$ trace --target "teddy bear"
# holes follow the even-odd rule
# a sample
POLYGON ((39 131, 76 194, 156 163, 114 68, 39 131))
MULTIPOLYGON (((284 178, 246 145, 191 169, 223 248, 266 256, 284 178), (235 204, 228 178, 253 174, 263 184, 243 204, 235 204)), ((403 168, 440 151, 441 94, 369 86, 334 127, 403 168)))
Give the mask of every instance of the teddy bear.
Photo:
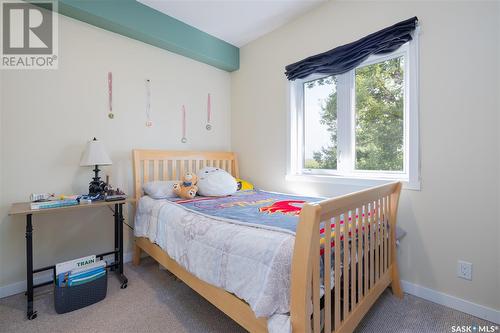
POLYGON ((184 199, 191 199, 195 197, 198 190, 197 184, 198 180, 198 177, 194 174, 189 172, 184 175, 182 182, 173 184, 174 193, 178 196, 184 199))

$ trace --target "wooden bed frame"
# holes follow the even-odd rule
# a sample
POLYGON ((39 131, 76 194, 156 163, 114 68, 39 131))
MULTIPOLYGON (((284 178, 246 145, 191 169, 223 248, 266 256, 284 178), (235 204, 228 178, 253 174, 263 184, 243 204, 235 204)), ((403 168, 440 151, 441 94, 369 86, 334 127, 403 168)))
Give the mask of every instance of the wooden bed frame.
MULTIPOLYGON (((396 255, 396 219, 401 183, 395 182, 354 193, 329 199, 313 204, 305 204, 301 212, 295 242, 291 275, 291 302, 290 313, 293 332, 343 332, 352 332, 383 291, 390 285, 395 296, 402 297, 396 255), (323 242, 324 258, 330 258, 333 250, 334 264, 332 268, 330 260, 324 260, 325 275, 333 269, 335 289, 330 287, 330 279, 324 279, 324 290, 334 290, 320 298, 320 263, 318 259, 320 252, 320 227, 325 229, 325 239, 332 239, 332 242, 323 242), (366 230, 350 241, 348 224, 341 225, 338 232, 333 232, 331 224, 340 222, 340 215, 353 217, 350 225, 353 230, 366 230), (348 262, 355 263, 354 267, 348 262)), ((135 195, 137 201, 142 197, 142 183, 154 180, 177 180, 187 171, 194 172, 206 166, 215 166, 226 170, 235 177, 239 177, 237 154, 230 152, 206 152, 133 150, 133 159, 135 195)), ((136 237, 133 263, 138 266, 143 250, 177 277, 250 332, 267 332, 267 319, 257 318, 248 304, 229 292, 198 279, 172 259, 157 245, 142 237, 136 237)))

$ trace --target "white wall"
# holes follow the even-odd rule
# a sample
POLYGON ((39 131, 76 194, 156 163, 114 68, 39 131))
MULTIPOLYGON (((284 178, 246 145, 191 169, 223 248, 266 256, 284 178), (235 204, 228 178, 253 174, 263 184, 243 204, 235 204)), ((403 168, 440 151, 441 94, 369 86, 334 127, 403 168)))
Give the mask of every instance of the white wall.
MULTIPOLYGON (((9 205, 14 202, 27 201, 31 192, 83 193, 87 190, 92 168, 79 167, 80 156, 86 142, 94 136, 102 140, 109 152, 114 165, 103 168, 105 174, 111 174, 111 182, 132 195, 131 149, 146 148, 177 150, 230 150, 230 76, 227 72, 101 29, 64 17, 60 16, 59 69, 52 71, 44 70, 2 71, 3 83, 0 96, 3 113, 0 125, 1 158, 0 225, 0 287, 25 279, 25 220, 21 217, 13 218, 6 216, 9 205), (155 127, 145 128, 145 78, 152 80, 152 112, 155 127), (113 71, 115 120, 107 118, 107 71, 113 71), (186 104, 188 115, 188 144, 181 144, 181 104, 186 104), (213 110, 213 130, 209 132, 205 130, 207 92, 212 94, 213 110)), ((112 213, 104 208, 97 210, 88 210, 75 214, 66 213, 34 216, 34 228, 35 266, 43 266, 62 260, 113 249, 112 213)), ((131 233, 125 227, 126 243, 131 241, 131 233)))
POLYGON ((286 162, 286 101, 287 82, 284 75, 284 66, 310 56, 355 40, 380 29, 416 15, 420 20, 422 30, 420 41, 420 101, 422 184, 422 191, 403 191, 400 205, 399 224, 409 232, 401 245, 399 262, 402 279, 495 309, 500 309, 499 265, 500 257, 498 245, 499 227, 499 134, 499 61, 498 36, 500 29, 499 2, 455 1, 390 1, 340 1, 326 3, 283 27, 248 44, 241 49, 241 69, 232 74, 232 147, 240 156, 242 175, 262 186, 273 190, 334 195, 349 189, 340 186, 285 182, 286 162), (473 281, 456 278, 457 259, 462 259, 473 263, 473 281))

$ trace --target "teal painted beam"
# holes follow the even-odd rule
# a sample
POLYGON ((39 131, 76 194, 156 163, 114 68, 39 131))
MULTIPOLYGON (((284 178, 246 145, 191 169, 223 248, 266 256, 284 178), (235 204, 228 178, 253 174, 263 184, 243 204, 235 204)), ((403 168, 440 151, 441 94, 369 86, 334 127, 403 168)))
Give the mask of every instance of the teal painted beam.
POLYGON ((133 0, 58 0, 59 13, 110 31, 129 37, 196 60, 230 72, 239 69, 239 48, 180 21, 133 0))

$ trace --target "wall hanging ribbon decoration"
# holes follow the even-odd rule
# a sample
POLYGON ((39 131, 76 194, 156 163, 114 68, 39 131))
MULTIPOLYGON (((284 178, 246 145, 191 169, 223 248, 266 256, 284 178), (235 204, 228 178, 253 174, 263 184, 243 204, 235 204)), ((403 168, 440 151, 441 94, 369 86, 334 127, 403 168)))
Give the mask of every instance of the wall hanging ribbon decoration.
POLYGON ((186 130, 186 110, 184 105, 182 105, 182 135, 181 142, 183 143, 187 143, 186 130))
POLYGON ((209 92, 207 100, 207 122, 206 129, 210 131, 212 129, 211 120, 211 111, 212 113, 211 106, 211 96, 209 92))
POLYGON ((153 126, 153 122, 151 119, 151 88, 150 83, 151 85, 150 79, 146 79, 146 117, 147 119, 146 123, 146 127, 151 127, 153 126))
POLYGON ((112 106, 112 72, 108 72, 108 107, 109 109, 108 118, 113 119, 114 117, 112 106))

